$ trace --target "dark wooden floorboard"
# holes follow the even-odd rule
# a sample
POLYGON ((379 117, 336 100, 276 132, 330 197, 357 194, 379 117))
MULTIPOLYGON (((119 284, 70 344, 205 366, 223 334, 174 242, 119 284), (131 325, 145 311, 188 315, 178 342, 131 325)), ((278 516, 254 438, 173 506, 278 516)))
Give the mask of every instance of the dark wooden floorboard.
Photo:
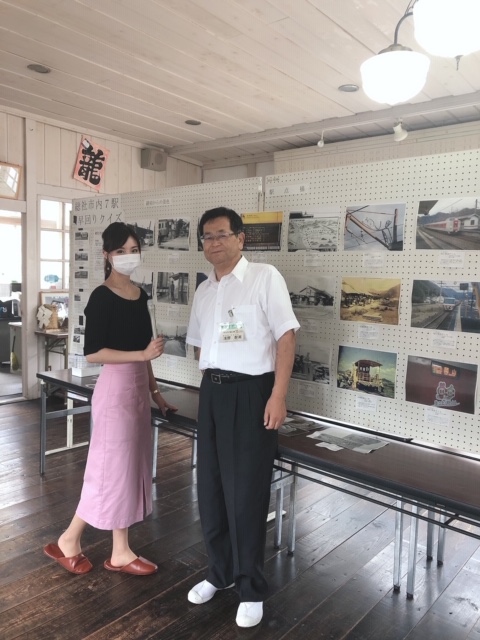
MULTIPOLYGON (((288 557, 284 544, 275 550, 273 522, 268 529, 265 571, 270 587, 262 624, 252 629, 239 629, 234 622, 239 600, 233 590, 220 591, 211 602, 196 607, 186 600, 187 591, 205 576, 206 559, 197 507, 195 470, 191 468, 191 441, 182 435, 160 432, 157 478, 153 488, 153 515, 130 529, 131 546, 140 554, 160 564, 158 574, 145 578, 107 572, 101 566, 110 553, 110 534, 88 527, 84 536, 84 550, 94 565, 94 570, 82 578, 69 574, 41 553, 44 544, 55 540, 71 519, 79 497, 87 451, 86 446, 48 456, 46 477, 38 477, 39 403, 34 401, 0 406, 0 638, 31 640, 227 640, 240 638, 330 640, 480 640, 480 541, 448 531, 444 566, 426 560, 426 524, 420 523, 415 598, 408 601, 405 596, 406 578, 404 574, 400 594, 392 589, 394 512, 356 497, 300 478, 297 496, 296 552, 288 557)), ((60 418, 48 424, 47 448, 57 448, 65 443, 65 422, 60 418)), ((74 416, 75 443, 88 439, 88 416, 74 416)), ((410 522, 405 518, 403 566, 405 574, 410 522)), ((52 407, 61 408, 62 400, 51 398, 52 407)), ((282 526, 286 535, 287 516, 282 526)))

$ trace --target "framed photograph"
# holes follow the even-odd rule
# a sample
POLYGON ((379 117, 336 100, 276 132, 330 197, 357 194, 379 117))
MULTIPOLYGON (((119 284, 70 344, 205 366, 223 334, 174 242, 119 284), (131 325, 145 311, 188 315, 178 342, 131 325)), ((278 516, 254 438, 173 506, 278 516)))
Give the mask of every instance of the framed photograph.
POLYGON ((22 167, 19 165, 11 164, 4 162, 0 162, 0 198, 18 199, 20 188, 20 182, 22 171, 22 167))
POLYGON ((40 305, 48 304, 52 305, 55 304, 59 309, 64 317, 68 317, 69 299, 69 291, 63 290, 52 290, 48 291, 40 291, 40 305))

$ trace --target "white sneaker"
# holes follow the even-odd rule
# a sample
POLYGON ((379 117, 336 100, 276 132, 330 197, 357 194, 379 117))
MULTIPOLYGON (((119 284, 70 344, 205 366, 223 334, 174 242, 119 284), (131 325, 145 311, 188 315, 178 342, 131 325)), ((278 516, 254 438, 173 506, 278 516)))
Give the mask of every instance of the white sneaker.
POLYGON ((236 622, 239 627, 253 627, 261 622, 263 615, 263 602, 241 602, 237 612, 236 622))
MULTIPOLYGON (((188 594, 188 601, 194 604, 202 604, 207 602, 212 599, 216 592, 221 589, 217 588, 206 580, 203 580, 190 590, 188 594)), ((233 587, 234 583, 224 588, 227 589, 233 587)))

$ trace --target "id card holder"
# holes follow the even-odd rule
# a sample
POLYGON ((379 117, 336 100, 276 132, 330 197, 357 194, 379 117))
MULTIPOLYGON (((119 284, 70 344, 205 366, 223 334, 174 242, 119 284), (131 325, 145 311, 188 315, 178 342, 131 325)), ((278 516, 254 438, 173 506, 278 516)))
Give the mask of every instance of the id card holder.
POLYGON ((227 342, 231 343, 245 341, 245 335, 244 326, 242 321, 236 321, 234 322, 220 323, 220 342, 227 342))

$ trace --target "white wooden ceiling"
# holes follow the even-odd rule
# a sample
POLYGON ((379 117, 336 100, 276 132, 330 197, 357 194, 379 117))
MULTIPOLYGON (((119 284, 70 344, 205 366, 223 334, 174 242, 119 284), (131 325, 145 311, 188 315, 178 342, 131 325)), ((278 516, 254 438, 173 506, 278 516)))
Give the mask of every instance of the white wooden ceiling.
MULTIPOLYGON (((395 120, 402 116, 408 130, 420 129, 480 119, 480 52, 461 59, 458 71, 454 60, 433 57, 425 90, 409 104, 390 108, 373 102, 361 91, 345 94, 337 89, 343 83, 361 84, 359 66, 366 59, 392 43, 395 26, 405 11, 408 0, 0 0, 0 105, 136 141, 146 146, 157 146, 207 164, 237 157, 241 162, 267 157, 271 152, 316 144, 324 128, 326 142, 390 133, 395 120), (31 62, 50 66, 52 73, 41 75, 26 68, 31 62), (201 126, 186 126, 186 119, 201 120, 201 126)), ((411 17, 400 27, 399 42, 417 50, 411 17)))

